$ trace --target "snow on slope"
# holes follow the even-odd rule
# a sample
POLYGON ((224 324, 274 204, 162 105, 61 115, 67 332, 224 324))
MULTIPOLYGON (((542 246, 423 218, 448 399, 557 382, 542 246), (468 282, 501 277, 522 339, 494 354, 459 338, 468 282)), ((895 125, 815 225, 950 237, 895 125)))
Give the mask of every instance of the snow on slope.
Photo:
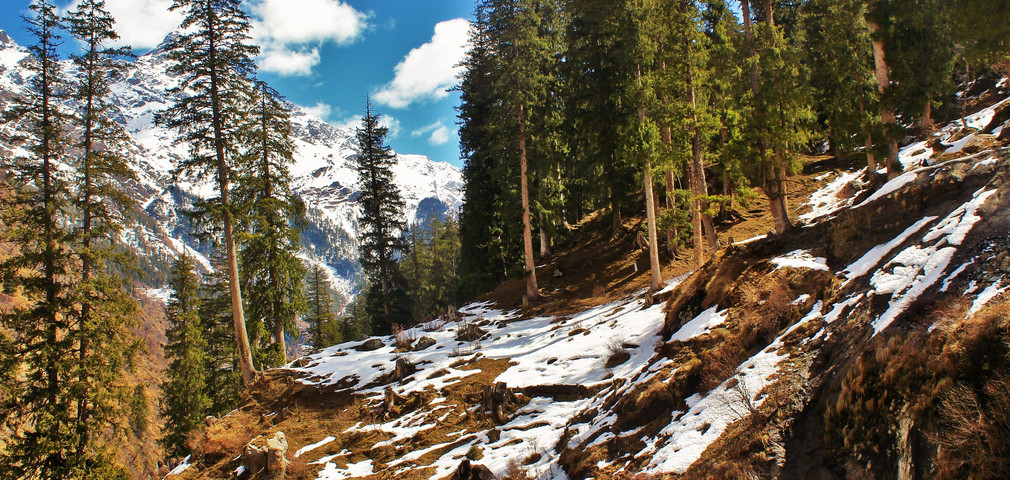
MULTIPOLYGON (((118 110, 118 120, 130 137, 127 147, 139 180, 126 186, 144 212, 154 222, 143 222, 123 238, 141 254, 165 262, 186 250, 209 252, 189 236, 189 224, 181 213, 195 198, 213 196, 214 186, 208 181, 195 182, 188 178, 173 179, 171 172, 177 162, 187 154, 187 146, 175 144, 176 132, 154 125, 155 115, 175 102, 168 90, 178 85, 179 79, 166 73, 169 63, 163 51, 159 47, 133 61, 111 84, 111 97, 118 110)), ((297 148, 292 173, 294 190, 316 214, 310 220, 316 229, 326 233, 328 238, 313 237, 303 257, 329 264, 335 287, 346 296, 352 294, 357 268, 357 175, 354 166, 354 131, 334 127, 293 105, 294 141, 297 148)), ((406 204, 406 215, 409 221, 418 221, 422 203, 438 205, 450 213, 457 211, 462 201, 462 181, 459 169, 445 162, 436 162, 419 155, 399 155, 394 175, 406 204)), ((25 83, 22 63, 28 52, 0 30, 0 106, 25 83)), ((208 260, 198 253, 197 258, 205 265, 210 265, 208 260)), ((65 69, 71 72, 72 66, 65 61, 65 69)))
MULTIPOLYGON (((568 439, 561 447, 573 452, 601 446, 618 438, 629 439, 621 445, 639 445, 639 451, 600 461, 595 466, 615 474, 620 472, 656 474, 685 472, 734 422, 746 418, 767 399, 769 389, 786 373, 798 346, 830 337, 829 326, 847 325, 854 310, 872 308, 874 295, 886 298, 865 326, 875 335, 889 326, 928 290, 945 291, 968 266, 984 262, 985 251, 957 266, 952 260, 971 252, 964 245, 967 235, 980 224, 997 191, 990 185, 967 192, 967 201, 913 221, 893 238, 870 248, 848 266, 831 265, 807 249, 792 250, 767 259, 773 270, 828 271, 840 280, 837 292, 814 302, 810 294, 801 295, 791 303, 805 309, 806 315, 737 367, 731 376, 710 391, 698 391, 682 399, 688 408, 672 412, 668 423, 654 435, 642 436, 638 429, 619 431, 614 403, 678 364, 655 350, 665 318, 662 305, 647 306, 637 295, 563 317, 540 317, 522 320, 518 311, 502 311, 487 302, 461 308, 462 324, 437 324, 407 332, 409 336, 431 336, 436 345, 418 352, 398 354, 388 338, 378 350, 362 353, 348 343, 323 350, 289 369, 302 375, 302 383, 346 386, 378 403, 386 386, 377 380, 389 373, 397 355, 406 355, 421 371, 393 387, 398 394, 448 388, 479 372, 453 368, 454 360, 466 355, 511 360, 511 365, 494 379, 514 388, 553 384, 603 388, 588 398, 560 401, 536 396, 496 430, 500 434, 492 439, 486 431, 461 430, 448 442, 423 447, 396 449, 397 457, 385 464, 342 463, 335 455, 316 460, 325 466, 318 479, 355 478, 368 474, 398 475, 415 468, 434 467, 433 479, 447 478, 472 447, 481 447, 484 456, 478 461, 499 475, 506 472, 510 460, 528 458, 532 450, 543 454, 529 464, 527 472, 537 479, 568 479, 559 462, 558 441, 568 439), (470 322, 488 329, 489 337, 477 343, 457 343, 454 330, 470 322), (612 345, 619 343, 629 347, 630 360, 608 370, 602 366, 612 345), (799 341, 785 339, 798 334, 807 336, 799 341), (802 328, 816 321, 820 328, 802 328), (440 377, 430 374, 444 369, 440 377)), ((336 435, 352 432, 386 432, 381 446, 404 446, 445 420, 437 415, 447 399, 435 398, 428 407, 387 421, 364 421, 336 435)), ((732 310, 713 305, 686 322, 667 342, 691 342, 721 328, 732 328, 732 310)), ((1005 278, 997 278, 984 288, 973 282, 959 294, 972 300, 969 316, 1010 288, 1005 278)), ((845 198, 837 184, 828 186, 837 196, 821 211, 823 216, 843 208, 861 208, 887 196, 883 193, 852 207, 858 191, 845 198)), ((882 187, 887 194, 903 192, 919 174, 937 175, 954 162, 911 170, 905 177, 882 187)), ((966 170, 976 175, 982 168, 992 172, 1005 160, 977 159, 966 170)), ((678 277, 665 291, 673 290, 686 277, 678 277)))

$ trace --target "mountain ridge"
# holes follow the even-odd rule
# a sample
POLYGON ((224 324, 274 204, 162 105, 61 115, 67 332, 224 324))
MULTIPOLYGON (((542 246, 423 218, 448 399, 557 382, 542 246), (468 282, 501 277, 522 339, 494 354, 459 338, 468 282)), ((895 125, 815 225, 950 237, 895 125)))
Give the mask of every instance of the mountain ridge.
MULTIPOLYGON (((127 184, 127 189, 139 206, 136 224, 123 234, 123 241, 135 249, 144 264, 164 267, 185 249, 194 255, 206 271, 210 269, 209 248, 190 235, 188 219, 182 214, 195 198, 212 195, 212 186, 209 182, 175 181, 171 172, 178 160, 187 154, 185 145, 175 143, 177 133, 154 124, 154 115, 175 102, 169 92, 179 81, 166 73, 168 64, 163 44, 138 57, 112 79, 110 97, 118 109, 116 121, 122 125, 129 138, 126 149, 139 180, 127 184)), ((293 191, 310 207, 309 228, 326 234, 310 236, 303 241, 302 258, 328 266, 335 289, 345 297, 354 296, 358 282, 357 251, 357 176, 354 166, 354 131, 333 126, 298 105, 288 102, 292 110, 292 132, 296 146, 295 161, 291 167, 293 191)), ((423 202, 436 202, 452 215, 462 203, 462 182, 460 169, 446 162, 435 161, 423 155, 398 154, 394 175, 406 205, 405 214, 409 222, 418 222, 426 214, 417 207, 423 202)), ((0 106, 6 103, 28 80, 22 68, 29 51, 0 29, 0 106)), ((165 282, 161 275, 149 275, 141 280, 151 287, 160 287, 165 282)), ((69 61, 63 60, 64 71, 70 74, 74 71, 69 61)))

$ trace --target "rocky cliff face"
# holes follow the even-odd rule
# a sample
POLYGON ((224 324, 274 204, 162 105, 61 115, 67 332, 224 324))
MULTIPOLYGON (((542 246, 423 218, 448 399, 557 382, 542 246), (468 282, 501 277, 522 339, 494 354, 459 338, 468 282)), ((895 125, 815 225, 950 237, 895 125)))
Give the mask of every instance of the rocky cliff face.
MULTIPOLYGON (((186 155, 186 145, 175 145, 176 132, 154 125, 154 115, 176 101, 168 92, 179 80, 166 73, 169 62, 162 49, 157 48, 138 58, 113 80, 111 97, 118 108, 117 120, 129 134, 128 149, 138 180, 126 186, 138 204, 137 221, 124 235, 123 241, 136 250, 146 273, 143 281, 154 287, 162 286, 164 267, 184 249, 189 249, 208 269, 210 249, 189 235, 191 226, 182 212, 198 197, 210 195, 214 189, 211 184, 185 180, 173 181, 170 172, 179 159, 186 155)), ((293 131, 297 148, 292 168, 293 188, 309 208, 309 227, 303 242, 305 258, 329 266, 333 279, 334 287, 344 295, 352 295, 359 268, 357 264, 357 199, 359 194, 354 166, 354 131, 337 128, 294 106, 293 131)), ((415 221, 432 211, 457 211, 462 199, 461 170, 445 162, 437 162, 420 155, 398 155, 395 177, 407 206, 408 221, 415 221)), ((29 59, 26 49, 15 42, 4 32, 0 30, 0 107, 25 86, 28 75, 24 68, 29 59)), ((74 69, 67 61, 64 68, 69 74, 74 69)))

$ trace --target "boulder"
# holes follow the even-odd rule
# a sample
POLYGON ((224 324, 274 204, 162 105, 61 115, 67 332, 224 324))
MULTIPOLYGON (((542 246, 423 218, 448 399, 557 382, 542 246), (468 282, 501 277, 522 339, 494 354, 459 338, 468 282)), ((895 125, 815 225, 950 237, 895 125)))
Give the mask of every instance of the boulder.
POLYGON ((422 336, 417 342, 414 347, 414 351, 419 351, 424 350, 436 344, 436 342, 433 338, 426 336, 422 336))
POLYGON ((372 351, 376 350, 385 346, 381 339, 377 338, 371 338, 355 347, 356 350, 361 351, 372 351))
POLYGON ((992 148, 998 145, 998 141, 996 137, 989 134, 977 133, 962 147, 962 151, 968 154, 974 154, 984 150, 992 148))

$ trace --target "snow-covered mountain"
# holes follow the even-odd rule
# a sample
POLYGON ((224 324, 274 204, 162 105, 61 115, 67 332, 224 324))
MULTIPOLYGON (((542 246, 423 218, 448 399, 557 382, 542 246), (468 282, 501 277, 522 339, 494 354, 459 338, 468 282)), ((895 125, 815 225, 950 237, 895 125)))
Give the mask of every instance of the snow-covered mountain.
MULTIPOLYGON (((181 212, 194 198, 211 194, 213 184, 187 181, 173 182, 170 172, 179 159, 186 155, 186 145, 174 145, 177 133, 154 124, 154 115, 176 101, 168 92, 180 80, 166 73, 169 63, 162 48, 157 48, 137 59, 112 81, 111 96, 119 110, 117 121, 123 125, 130 137, 128 148, 138 180, 127 187, 141 207, 137 222, 125 235, 125 240, 137 249, 143 266, 156 270, 164 266, 185 248, 197 253, 209 253, 208 249, 189 235, 189 222, 181 212)), ((346 295, 352 293, 357 272, 357 199, 359 195, 354 160, 355 151, 353 130, 337 128, 295 106, 293 114, 293 132, 297 149, 292 169, 293 187, 309 208, 309 227, 304 236, 304 258, 329 265, 337 289, 346 295)), ((422 155, 398 155, 398 163, 394 170, 395 180, 406 203, 408 221, 414 222, 430 212, 457 211, 462 199, 461 171, 451 164, 434 161, 422 155)), ((0 29, 0 107, 26 83, 29 74, 23 68, 29 60, 27 51, 0 29)), ((64 71, 73 72, 73 66, 66 61, 64 71)), ((210 266, 203 255, 197 255, 203 265, 210 266)), ((159 283, 156 275, 149 281, 159 283)))

